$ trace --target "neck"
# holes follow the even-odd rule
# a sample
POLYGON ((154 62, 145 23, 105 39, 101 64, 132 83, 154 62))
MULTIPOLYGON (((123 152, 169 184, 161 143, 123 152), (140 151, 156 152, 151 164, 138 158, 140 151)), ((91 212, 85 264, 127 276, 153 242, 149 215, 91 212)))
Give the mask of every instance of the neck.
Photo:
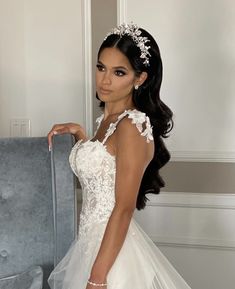
POLYGON ((133 103, 120 105, 113 105, 106 103, 105 102, 104 113, 104 120, 108 118, 109 116, 116 115, 120 114, 126 110, 133 109, 135 109, 136 108, 133 103))

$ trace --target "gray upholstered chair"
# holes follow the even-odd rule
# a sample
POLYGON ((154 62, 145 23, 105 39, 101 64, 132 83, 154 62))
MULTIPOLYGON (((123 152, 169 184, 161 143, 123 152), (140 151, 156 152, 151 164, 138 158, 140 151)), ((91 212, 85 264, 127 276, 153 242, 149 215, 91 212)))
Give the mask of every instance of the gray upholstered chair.
POLYGON ((10 138, 0 139, 0 289, 41 289, 41 282, 43 274, 43 289, 49 288, 47 284, 47 279, 50 273, 53 268, 65 254, 77 233, 77 206, 75 188, 75 179, 69 166, 68 157, 74 140, 69 135, 55 136, 52 152, 48 152, 47 139, 43 137, 37 138, 10 138))

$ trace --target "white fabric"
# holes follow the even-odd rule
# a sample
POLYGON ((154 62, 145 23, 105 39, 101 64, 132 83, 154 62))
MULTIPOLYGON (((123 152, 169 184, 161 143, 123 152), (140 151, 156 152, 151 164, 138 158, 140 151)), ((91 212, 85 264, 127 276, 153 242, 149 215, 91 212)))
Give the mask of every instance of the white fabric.
MULTIPOLYGON (((110 135, 114 132, 118 123, 123 117, 128 116, 148 142, 153 140, 152 134, 152 130, 149 119, 144 113, 136 110, 126 110, 118 119, 115 123, 111 123, 103 141, 78 141, 73 148, 69 158, 72 170, 78 177, 82 187, 83 195, 83 202, 80 216, 79 229, 78 235, 65 256, 52 272, 49 278, 49 283, 52 289, 85 289, 89 278, 91 269, 98 252, 108 220, 115 204, 115 157, 110 154, 106 149, 105 142, 110 135)), ((190 288, 165 257, 132 217, 124 243, 116 259, 107 276, 108 289, 190 289, 190 288)), ((104 116, 103 115, 96 120, 99 126, 104 116)))

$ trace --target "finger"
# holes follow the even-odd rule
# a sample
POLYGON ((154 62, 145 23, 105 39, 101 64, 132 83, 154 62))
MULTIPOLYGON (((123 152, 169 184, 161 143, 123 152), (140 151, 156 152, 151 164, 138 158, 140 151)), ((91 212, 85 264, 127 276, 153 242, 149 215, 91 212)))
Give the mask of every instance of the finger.
POLYGON ((69 132, 67 127, 62 127, 64 128, 59 128, 53 131, 53 134, 56 135, 65 134, 69 132))
POLYGON ((65 134, 69 132, 68 128, 66 126, 62 126, 62 127, 58 125, 54 126, 53 126, 52 130, 48 133, 48 139, 49 151, 51 151, 52 145, 52 138, 54 135, 58 135, 65 134))
POLYGON ((56 125, 58 124, 54 125, 50 131, 49 132, 47 136, 48 141, 49 151, 51 151, 52 143, 52 138, 55 133, 60 126, 61 125, 56 125))
POLYGON ((51 151, 52 145, 52 138, 54 134, 53 130, 52 132, 51 130, 48 134, 47 138, 48 140, 49 151, 51 151))

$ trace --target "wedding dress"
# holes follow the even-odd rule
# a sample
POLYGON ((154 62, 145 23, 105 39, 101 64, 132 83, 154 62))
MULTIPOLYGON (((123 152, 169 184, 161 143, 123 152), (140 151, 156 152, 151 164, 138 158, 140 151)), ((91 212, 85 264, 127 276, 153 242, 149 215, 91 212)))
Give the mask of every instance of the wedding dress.
MULTIPOLYGON (((116 122, 111 123, 102 142, 89 140, 85 141, 79 140, 72 149, 69 159, 72 170, 79 179, 82 187, 83 202, 80 217, 78 234, 64 258, 60 262, 52 272, 48 280, 51 288, 60 289, 86 289, 87 281, 89 278, 91 269, 97 255, 104 233, 106 226, 115 204, 115 157, 107 151, 105 143, 109 136, 114 132, 120 120, 126 116, 132 120, 132 124, 136 126, 141 135, 145 137, 147 142, 153 140, 152 131, 149 119, 144 113, 134 109, 135 110, 125 110, 118 118, 116 122)), ((143 230, 132 217, 124 243, 116 259, 107 276, 108 289, 191 289, 184 280, 143 230)), ((104 116, 103 113, 97 120, 97 131, 104 116)))

